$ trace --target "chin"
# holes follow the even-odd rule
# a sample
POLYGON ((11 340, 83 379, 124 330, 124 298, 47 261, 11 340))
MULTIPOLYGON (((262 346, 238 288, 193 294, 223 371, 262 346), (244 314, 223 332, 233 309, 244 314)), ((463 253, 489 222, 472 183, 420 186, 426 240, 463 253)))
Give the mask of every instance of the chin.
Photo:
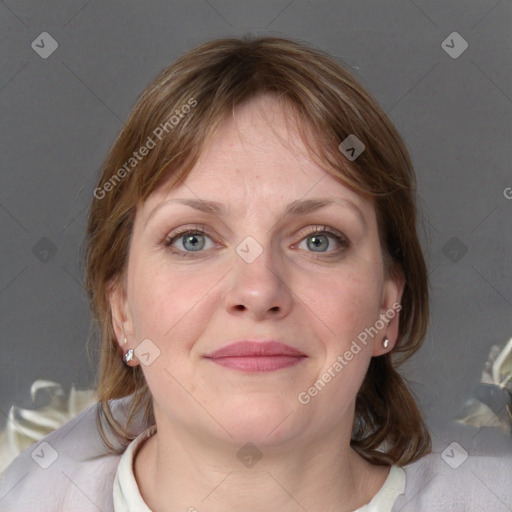
POLYGON ((257 445, 270 445, 281 442, 300 433, 300 429, 296 417, 297 409, 291 406, 292 400, 287 400, 279 396, 270 397, 266 394, 258 398, 253 394, 247 396, 245 400, 239 399, 234 403, 227 401, 227 407, 222 407, 218 415, 213 414, 232 436, 235 443, 242 443, 251 442, 257 445))

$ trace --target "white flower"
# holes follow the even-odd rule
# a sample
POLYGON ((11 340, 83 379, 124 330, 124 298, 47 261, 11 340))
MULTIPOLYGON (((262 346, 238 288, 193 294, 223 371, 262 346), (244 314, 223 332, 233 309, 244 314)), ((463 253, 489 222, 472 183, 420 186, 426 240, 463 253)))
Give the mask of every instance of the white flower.
POLYGON ((24 409, 14 405, 9 408, 8 419, 5 430, 0 431, 0 475, 18 454, 32 445, 73 418, 83 410, 97 402, 95 391, 91 390, 76 390, 73 384, 67 399, 61 384, 52 381, 42 380, 36 380, 31 387, 31 398, 34 405, 39 393, 46 392, 50 398, 50 404, 36 409, 24 409))

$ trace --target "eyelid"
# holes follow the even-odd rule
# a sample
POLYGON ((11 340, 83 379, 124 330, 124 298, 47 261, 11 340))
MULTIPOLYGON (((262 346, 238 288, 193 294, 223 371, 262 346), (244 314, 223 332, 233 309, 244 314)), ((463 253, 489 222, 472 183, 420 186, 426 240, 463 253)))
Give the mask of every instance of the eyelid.
POLYGON ((208 229, 203 226, 185 226, 177 229, 166 234, 162 242, 165 246, 169 247, 173 241, 186 234, 191 233, 198 233, 206 235, 211 238, 214 236, 208 231, 208 229))
POLYGON ((348 238, 341 232, 327 225, 313 225, 302 229, 297 236, 302 236, 301 241, 305 237, 317 233, 328 233, 335 236, 339 237, 348 241, 348 238))

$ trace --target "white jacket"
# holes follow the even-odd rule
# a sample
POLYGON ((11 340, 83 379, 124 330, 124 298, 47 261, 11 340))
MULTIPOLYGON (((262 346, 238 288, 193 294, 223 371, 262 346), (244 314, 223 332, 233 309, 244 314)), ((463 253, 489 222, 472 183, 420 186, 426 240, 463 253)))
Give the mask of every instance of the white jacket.
MULTIPOLYGON (((94 405, 20 454, 7 468, 0 483, 0 512, 114 512, 113 501, 113 491, 114 479, 121 456, 108 454, 99 434, 96 424, 96 411, 94 405)), ((512 512, 512 449, 497 456, 471 454, 459 465, 465 456, 455 444, 439 453, 432 453, 413 463, 403 467, 406 474, 405 492, 394 503, 393 512, 451 511, 456 512, 512 512)), ((122 417, 126 414, 130 397, 112 401, 113 413, 122 417)), ((133 430, 136 435, 146 430, 149 426, 138 420, 133 430)), ((112 437, 113 444, 120 446, 112 437)))

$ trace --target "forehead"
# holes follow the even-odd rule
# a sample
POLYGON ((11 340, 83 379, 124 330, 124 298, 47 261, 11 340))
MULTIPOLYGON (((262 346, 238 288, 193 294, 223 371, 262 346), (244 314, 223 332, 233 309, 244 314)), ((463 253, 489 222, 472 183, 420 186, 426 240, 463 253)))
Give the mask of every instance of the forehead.
POLYGON ((231 205, 242 202, 246 208, 259 208, 258 204, 265 200, 289 203, 300 198, 306 199, 310 196, 349 200, 362 209, 371 207, 364 199, 330 174, 313 159, 301 136, 296 117, 273 96, 267 95, 255 99, 240 106, 226 117, 223 122, 207 143, 200 157, 184 182, 171 189, 165 182, 149 196, 142 206, 142 213, 145 217, 157 205, 175 197, 185 197, 219 201, 231 205))

